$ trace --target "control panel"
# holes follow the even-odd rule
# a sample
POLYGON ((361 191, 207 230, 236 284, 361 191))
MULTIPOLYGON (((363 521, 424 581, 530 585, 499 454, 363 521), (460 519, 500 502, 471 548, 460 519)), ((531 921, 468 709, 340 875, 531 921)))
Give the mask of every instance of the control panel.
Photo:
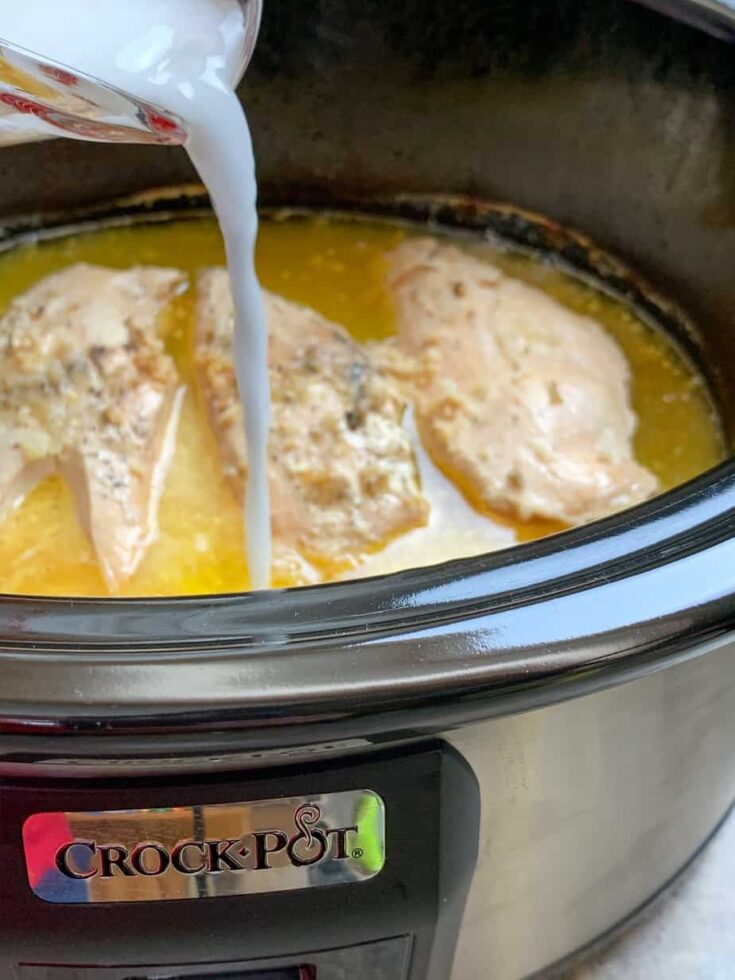
POLYGON ((16 980, 448 980, 464 904, 477 856, 480 805, 477 781, 464 760, 446 744, 436 741, 400 751, 371 753, 305 767, 254 771, 219 778, 191 777, 184 785, 173 780, 36 784, 0 781, 0 977, 16 980))

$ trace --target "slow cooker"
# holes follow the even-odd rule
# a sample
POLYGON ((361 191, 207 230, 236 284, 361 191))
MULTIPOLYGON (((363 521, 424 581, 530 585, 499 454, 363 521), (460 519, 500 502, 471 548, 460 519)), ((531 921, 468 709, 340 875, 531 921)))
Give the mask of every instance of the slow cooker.
MULTIPOLYGON (((187 977, 300 980, 516 980, 548 968, 623 922, 669 883, 715 831, 735 797, 735 466, 731 461, 673 492, 603 522, 506 551, 375 579, 290 591, 184 599, 95 601, 4 597, 0 603, 0 976, 19 980, 146 980, 187 977)), ((508 2, 504 0, 267 0, 259 49, 242 89, 259 149, 263 205, 354 206, 497 232, 528 247, 551 247, 582 275, 590 271, 638 299, 665 294, 698 325, 679 336, 711 380, 726 427, 735 420, 735 101, 734 15, 727 3, 708 0, 642 6, 620 0, 508 2), (578 228, 637 271, 633 274, 565 228, 578 228), (504 201, 554 218, 545 225, 487 200, 504 201)), ((108 219, 115 209, 99 202, 192 180, 180 151, 53 141, 1 150, 0 201, 4 248, 26 234, 108 219)))

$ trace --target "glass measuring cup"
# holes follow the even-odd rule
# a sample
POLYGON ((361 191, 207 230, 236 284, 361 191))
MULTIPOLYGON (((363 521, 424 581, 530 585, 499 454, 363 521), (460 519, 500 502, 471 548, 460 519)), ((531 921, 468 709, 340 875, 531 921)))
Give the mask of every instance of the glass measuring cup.
MULTIPOLYGON (((0 13, 0 145, 60 136, 104 142, 150 143, 175 145, 185 143, 187 136, 186 128, 177 116, 151 100, 130 93, 121 85, 114 85, 35 51, 19 42, 19 38, 6 37, 12 29, 0 13)), ((260 0, 177 0, 185 10, 186 4, 211 2, 242 15, 242 43, 235 70, 227 80, 234 86, 244 74, 253 52, 259 29, 262 5, 260 0)), ((95 44, 94 36, 89 36, 89 43, 95 44)))

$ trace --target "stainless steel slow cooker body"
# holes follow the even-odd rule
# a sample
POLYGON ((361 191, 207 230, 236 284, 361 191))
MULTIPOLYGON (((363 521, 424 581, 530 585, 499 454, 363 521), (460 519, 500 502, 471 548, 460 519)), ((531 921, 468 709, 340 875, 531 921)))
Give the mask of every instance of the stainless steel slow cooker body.
MULTIPOLYGON (((6 598, 0 604, 0 769, 0 861, 18 870, 20 843, 2 820, 7 792, 120 794, 121 805, 174 805, 181 790, 266 779, 288 783, 320 766, 346 768, 439 742, 453 747, 475 772, 481 803, 476 866, 459 931, 452 980, 523 978, 559 960, 622 921, 666 884, 713 833, 735 796, 735 541, 735 464, 729 462, 691 484, 613 519, 506 552, 358 583, 270 594, 155 601, 73 601, 6 598)), ((259 50, 243 91, 254 127, 266 203, 324 203, 402 193, 449 193, 508 200, 553 216, 621 255, 691 312, 700 329, 701 347, 727 426, 735 416, 734 276, 735 154, 733 108, 735 59, 728 43, 622 0, 526 5, 480 0, 413 2, 310 0, 296 11, 284 0, 269 0, 259 50)), ((58 143, 5 149, 0 156, 0 206, 6 215, 76 206, 190 178, 186 163, 173 151, 58 143)), ((687 19, 702 19, 726 36, 729 16, 721 5, 686 4, 687 19)), ((75 962, 110 963, 89 927, 75 962)), ((29 942, 28 961, 52 962, 54 940, 40 932, 29 942)), ((179 928, 175 936, 181 962, 199 962, 196 941, 179 928)), ((65 929, 90 911, 60 910, 65 929)), ((15 896, 7 886, 0 899, 12 920, 15 896)))

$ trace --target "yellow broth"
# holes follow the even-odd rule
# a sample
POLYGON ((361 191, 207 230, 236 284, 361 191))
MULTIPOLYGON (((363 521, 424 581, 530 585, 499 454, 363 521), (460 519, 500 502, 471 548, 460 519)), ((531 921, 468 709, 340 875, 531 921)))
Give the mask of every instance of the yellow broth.
MULTIPOLYGON (((222 479, 216 447, 194 387, 192 373, 193 297, 191 290, 174 302, 163 318, 160 329, 188 387, 173 460, 159 508, 160 533, 136 573, 119 594, 138 596, 200 594, 239 591, 248 588, 241 509, 222 479)), ((645 325, 628 307, 567 275, 532 259, 498 252, 483 245, 488 257, 516 276, 536 284, 565 305, 599 320, 621 344, 633 368, 633 403, 640 419, 635 448, 639 460, 655 472, 665 490, 708 469, 722 458, 724 450, 719 425, 700 379, 665 336, 645 325)), ((394 314, 384 283, 387 255, 410 231, 388 223, 313 218, 263 221, 258 247, 257 266, 263 286, 343 324, 360 342, 388 337, 394 331, 394 314)), ((0 310, 43 276, 80 260, 123 269, 134 264, 174 265, 193 275, 202 267, 224 262, 221 240, 214 220, 199 218, 86 232, 57 240, 24 245, 0 257, 0 310)), ((0 534, 0 592, 21 594, 98 596, 108 594, 90 545, 77 520, 71 492, 58 478, 41 483, 4 522, 0 534)), ((522 524, 476 514, 479 520, 497 523, 499 546, 549 533, 560 526, 545 522, 522 524)), ((447 540, 454 541, 452 558, 476 550, 478 537, 468 532, 453 537, 449 526, 447 540)), ((389 570, 396 564, 372 558, 361 569, 366 572, 389 570)))

